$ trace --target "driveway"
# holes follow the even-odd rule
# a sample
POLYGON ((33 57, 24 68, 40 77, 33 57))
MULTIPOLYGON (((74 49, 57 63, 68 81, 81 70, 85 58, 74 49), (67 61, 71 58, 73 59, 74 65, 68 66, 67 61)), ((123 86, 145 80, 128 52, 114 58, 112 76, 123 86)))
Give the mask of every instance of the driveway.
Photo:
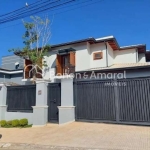
POLYGON ((21 129, 13 128, 14 129, 6 128, 0 128, 0 132, 3 136, 1 140, 0 139, 0 143, 18 143, 37 144, 43 146, 55 146, 68 147, 85 148, 85 149, 89 148, 109 150, 150 150, 150 127, 139 126, 119 125, 110 124, 94 123, 85 123, 76 122, 69 124, 60 126, 56 124, 48 124, 48 125, 44 127, 28 128, 21 129))

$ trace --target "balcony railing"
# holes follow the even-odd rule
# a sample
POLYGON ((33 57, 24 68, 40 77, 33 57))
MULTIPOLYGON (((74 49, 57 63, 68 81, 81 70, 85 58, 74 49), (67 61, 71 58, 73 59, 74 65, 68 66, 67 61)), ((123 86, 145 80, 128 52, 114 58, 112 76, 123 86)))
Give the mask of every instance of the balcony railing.
POLYGON ((62 75, 74 73, 75 71, 75 66, 73 66, 69 64, 69 65, 62 66, 62 70, 63 71, 59 72, 60 71, 56 66, 56 74, 62 74, 62 75))
POLYGON ((75 71, 75 66, 64 66, 63 68, 62 66, 63 73, 68 74, 74 73, 75 71))

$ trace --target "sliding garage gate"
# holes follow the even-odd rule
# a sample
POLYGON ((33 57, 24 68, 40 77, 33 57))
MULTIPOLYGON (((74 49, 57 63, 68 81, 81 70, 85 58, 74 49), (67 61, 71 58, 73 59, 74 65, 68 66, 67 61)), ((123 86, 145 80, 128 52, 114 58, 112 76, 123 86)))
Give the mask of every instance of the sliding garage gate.
POLYGON ((76 110, 76 120, 79 121, 86 121, 107 122, 121 123, 130 124, 138 124, 149 125, 150 123, 150 78, 141 78, 139 79, 129 79, 106 81, 86 81, 88 82, 79 81, 74 83, 74 95, 76 110))

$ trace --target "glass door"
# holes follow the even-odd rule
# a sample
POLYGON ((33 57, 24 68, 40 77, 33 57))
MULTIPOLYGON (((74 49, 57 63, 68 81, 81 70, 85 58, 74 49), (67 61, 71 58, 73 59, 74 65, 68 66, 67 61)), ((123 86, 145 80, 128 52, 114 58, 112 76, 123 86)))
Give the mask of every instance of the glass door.
POLYGON ((65 55, 62 55, 62 66, 63 74, 66 74, 64 73, 68 74, 69 72, 69 54, 65 55))

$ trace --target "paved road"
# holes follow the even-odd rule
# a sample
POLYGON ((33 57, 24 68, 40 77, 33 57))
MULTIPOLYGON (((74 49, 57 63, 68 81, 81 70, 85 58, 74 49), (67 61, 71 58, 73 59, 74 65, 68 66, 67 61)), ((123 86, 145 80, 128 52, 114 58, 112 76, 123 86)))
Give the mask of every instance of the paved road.
MULTIPOLYGON (((1 145, 3 143, 25 143, 33 145, 48 146, 56 149, 59 148, 66 150, 66 148, 68 148, 72 150, 70 147, 77 149, 89 149, 112 150, 150 150, 150 127, 139 126, 119 125, 108 124, 92 123, 82 123, 76 122, 71 124, 60 126, 56 124, 50 124, 44 127, 36 128, 31 128, 17 129, 19 128, 14 129, 6 128, 8 129, 0 128, 0 132, 3 136, 1 140, 0 141, 1 145)), ((26 149, 31 148, 33 147, 26 147, 26 149)), ((44 149, 47 147, 43 147, 44 149)), ((39 148, 42 149, 42 147, 39 148)))

